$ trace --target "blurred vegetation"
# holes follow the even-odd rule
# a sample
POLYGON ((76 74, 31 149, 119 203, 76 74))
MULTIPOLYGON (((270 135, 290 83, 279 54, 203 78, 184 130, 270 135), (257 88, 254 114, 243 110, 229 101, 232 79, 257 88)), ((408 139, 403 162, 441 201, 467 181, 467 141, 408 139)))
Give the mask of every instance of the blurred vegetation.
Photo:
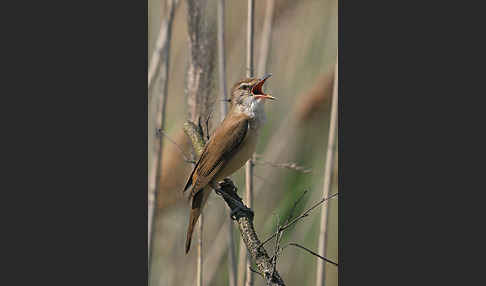
MULTIPOLYGON (((295 202, 305 190, 309 191, 295 211, 296 215, 321 198, 329 122, 329 100, 332 89, 332 73, 337 51, 337 0, 276 0, 270 56, 267 71, 274 74, 263 88, 279 100, 266 104, 267 121, 262 131, 257 150, 264 160, 278 163, 293 162, 312 169, 310 175, 283 168, 261 165, 255 166, 255 227, 262 241, 275 231, 277 220, 284 221, 295 202)), ((167 139, 164 144, 162 175, 162 189, 158 197, 153 260, 149 285, 193 285, 196 271, 196 249, 192 249, 188 255, 184 254, 185 233, 188 219, 188 205, 181 193, 192 166, 184 161, 180 151, 167 139)), ((187 154, 191 153, 188 142, 181 130, 186 117, 186 100, 184 95, 185 73, 188 53, 185 2, 181 1, 176 11, 172 35, 169 82, 165 131, 187 154)), ((226 63, 228 86, 245 76, 247 2, 243 1, 227 1, 225 22, 226 50, 226 63)), ((277 267, 287 285, 314 285, 316 272, 316 258, 297 248, 289 247, 284 250, 277 267)), ((226 204, 218 197, 212 194, 204 211, 205 219, 203 250, 205 259, 213 254, 212 247, 224 220, 228 219, 226 204)), ((289 230, 284 236, 282 243, 296 242, 317 252, 320 212, 320 207, 289 230)), ((330 200, 327 257, 334 261, 338 261, 338 198, 330 200)), ((149 0, 149 21, 148 25, 149 57, 152 53, 160 25, 160 15, 164 13, 160 0, 149 0)), ((227 256, 225 252, 217 265, 204 265, 204 275, 215 269, 210 285, 227 285, 227 256)), ((258 63, 261 29, 265 12, 265 1, 255 1, 255 64, 258 63)), ((327 264, 326 269, 326 285, 337 285, 337 267, 327 264)), ((149 100, 149 167, 151 163, 153 127, 153 104, 149 100)), ((239 189, 240 194, 244 193, 244 168, 231 177, 239 189)), ((331 193, 337 192, 337 167, 336 163, 331 193)), ((219 119, 219 102, 217 98, 212 117, 215 121, 219 119)), ((215 75, 214 96, 219 96, 217 79, 215 75)), ((255 285, 265 285, 258 274, 255 278, 255 285)), ((239 245, 239 232, 234 228, 235 244, 239 245)), ((273 242, 266 245, 268 253, 273 253, 273 242)))

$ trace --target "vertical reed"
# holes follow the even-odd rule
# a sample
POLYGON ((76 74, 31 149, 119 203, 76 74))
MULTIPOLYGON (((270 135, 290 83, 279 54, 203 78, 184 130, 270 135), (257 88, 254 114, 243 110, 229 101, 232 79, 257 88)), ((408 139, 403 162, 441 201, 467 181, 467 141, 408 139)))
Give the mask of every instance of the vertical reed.
MULTIPOLYGON (((167 13, 161 24, 161 31, 157 42, 154 56, 159 58, 150 64, 156 65, 152 69, 156 69, 160 68, 159 75, 159 90, 160 98, 158 98, 157 107, 155 114, 155 130, 163 130, 165 123, 165 113, 168 89, 169 71, 170 42, 175 8, 177 4, 178 0, 166 0, 167 13)), ((160 186, 161 168, 162 162, 163 142, 161 134, 155 137, 153 166, 149 175, 148 204, 148 259, 150 268, 152 249, 152 244, 154 237, 154 227, 155 207, 157 200, 157 196, 160 186)), ((149 75, 149 87, 151 82, 150 73, 149 75)), ((156 135, 156 132, 151 133, 156 135)))
MULTIPOLYGON (((324 172, 323 193, 322 197, 328 197, 331 184, 331 178, 333 167, 334 154, 336 130, 337 130, 337 118, 338 112, 337 108, 338 98, 338 65, 337 54, 336 57, 336 62, 333 89, 329 134, 326 159, 324 172)), ((328 217, 328 204, 323 204, 321 208, 321 212, 320 231, 318 245, 318 254, 326 258, 327 231, 328 217)), ((325 277, 325 266, 326 262, 320 259, 317 259, 316 280, 316 286, 320 286, 324 285, 325 277)))

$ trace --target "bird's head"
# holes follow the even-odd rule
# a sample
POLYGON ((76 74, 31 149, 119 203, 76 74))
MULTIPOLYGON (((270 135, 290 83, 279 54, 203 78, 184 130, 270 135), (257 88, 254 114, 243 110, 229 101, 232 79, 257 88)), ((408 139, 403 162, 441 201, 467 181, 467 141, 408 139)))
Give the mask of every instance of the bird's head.
POLYGON ((230 101, 232 107, 238 106, 242 109, 252 109, 256 107, 261 102, 268 99, 274 100, 276 99, 272 96, 263 92, 263 86, 265 82, 272 74, 268 74, 260 78, 247 78, 242 80, 238 82, 232 87, 229 101, 230 101))

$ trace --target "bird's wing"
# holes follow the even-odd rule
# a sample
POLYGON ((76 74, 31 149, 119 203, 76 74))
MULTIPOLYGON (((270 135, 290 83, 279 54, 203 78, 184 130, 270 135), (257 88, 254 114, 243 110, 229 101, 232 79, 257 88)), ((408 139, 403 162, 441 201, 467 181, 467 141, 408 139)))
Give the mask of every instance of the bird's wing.
POLYGON ((209 183, 218 172, 239 148, 246 135, 248 128, 248 118, 243 115, 238 118, 233 117, 232 120, 224 120, 222 124, 217 129, 207 144, 190 177, 186 185, 186 189, 192 184, 193 186, 190 197, 194 197, 195 194, 209 183))

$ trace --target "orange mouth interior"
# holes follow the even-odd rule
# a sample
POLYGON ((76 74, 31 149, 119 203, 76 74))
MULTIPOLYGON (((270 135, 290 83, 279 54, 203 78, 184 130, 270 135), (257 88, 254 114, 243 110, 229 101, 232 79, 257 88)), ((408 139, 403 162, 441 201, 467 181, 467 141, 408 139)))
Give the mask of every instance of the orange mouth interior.
POLYGON ((262 89, 263 85, 265 82, 265 80, 262 80, 253 87, 251 92, 256 95, 265 95, 265 94, 262 89))

